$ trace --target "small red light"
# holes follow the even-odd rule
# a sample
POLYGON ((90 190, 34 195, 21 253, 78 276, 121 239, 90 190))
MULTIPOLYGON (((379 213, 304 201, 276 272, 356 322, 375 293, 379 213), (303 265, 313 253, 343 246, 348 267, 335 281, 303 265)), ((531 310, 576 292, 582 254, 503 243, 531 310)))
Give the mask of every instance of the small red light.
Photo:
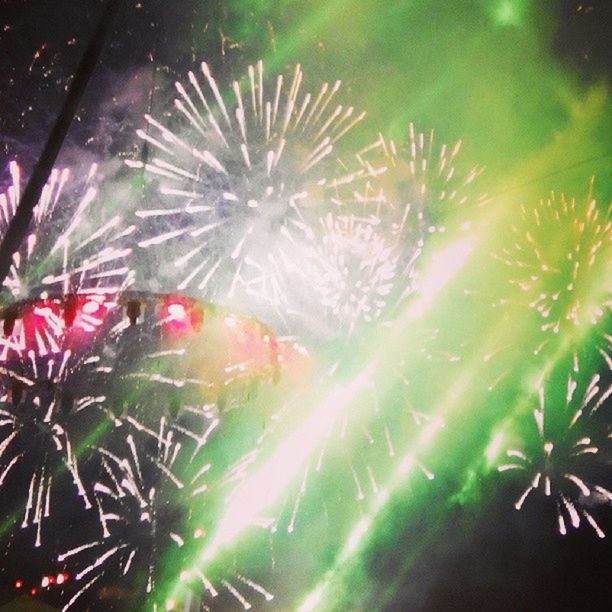
POLYGON ((24 583, 22 579, 17 579, 15 582, 15 588, 19 589, 23 587, 24 583))
POLYGON ((36 588, 32 588, 30 591, 30 593, 32 596, 36 596, 38 591, 37 590, 36 588))
POLYGON ((56 583, 59 585, 63 584, 68 581, 69 575, 66 573, 59 573, 56 578, 56 583))
POLYGON ((198 319, 199 315, 195 310, 193 303, 188 299, 177 296, 170 296, 165 299, 160 312, 164 325, 164 329, 171 334, 185 333, 193 329, 197 329, 199 325, 198 319))

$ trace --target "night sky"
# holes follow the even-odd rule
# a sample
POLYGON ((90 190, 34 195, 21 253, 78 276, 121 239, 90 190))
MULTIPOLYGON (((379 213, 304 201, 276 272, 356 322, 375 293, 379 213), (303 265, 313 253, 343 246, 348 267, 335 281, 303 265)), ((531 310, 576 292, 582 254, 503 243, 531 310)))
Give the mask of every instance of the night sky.
MULTIPOLYGON (((242 77, 248 65, 263 57, 269 74, 288 72, 300 62, 308 85, 342 78, 341 101, 367 111, 367 118, 341 142, 346 151, 356 150, 380 133, 401 140, 410 121, 426 132, 434 127, 437 142, 463 141, 462 164, 485 169, 477 184, 503 218, 494 228, 479 263, 452 282, 444 302, 432 307, 428 326, 438 329, 427 348, 433 359, 408 354, 406 401, 429 415, 458 381, 467 381, 462 410, 449 415, 441 438, 423 460, 437 476, 432 482, 416 478, 393 489, 393 502, 380 509, 358 556, 339 567, 336 560, 347 526, 325 524, 321 516, 340 503, 348 477, 322 478, 317 496, 329 501, 305 500, 303 531, 276 544, 278 562, 266 577, 257 562, 256 572, 277 596, 266 606, 254 601, 254 609, 295 610, 306 594, 332 574, 337 575, 320 610, 419 610, 426 611, 513 610, 606 610, 612 605, 612 503, 592 506, 605 540, 584 524, 562 537, 556 530, 554 509, 542 496, 530 498, 519 513, 512 507, 528 482, 488 468, 483 457, 499 424, 516 404, 530 401, 525 382, 532 375, 518 345, 487 363, 475 359, 488 329, 510 338, 517 320, 495 307, 487 291, 499 281, 488 257, 521 202, 537 202, 554 190, 584 199, 590 177, 595 175, 594 192, 604 214, 612 195, 610 90, 612 3, 560 1, 545 3, 527 0, 327 1, 205 0, 123 0, 102 53, 55 165, 77 168, 77 175, 96 160, 106 180, 104 207, 130 211, 141 197, 123 162, 154 155, 135 134, 146 114, 166 118, 175 95, 173 83, 205 59, 221 82, 242 77), (436 352, 461 355, 459 361, 436 359, 436 352), (482 370, 467 367, 480 362, 482 370)), ((44 145, 104 4, 101 0, 0 0, 0 186, 9 185, 8 162, 16 159, 27 178, 44 145)), ((4 535, 5 560, 0 562, 0 609, 15 597, 14 580, 20 576, 33 581, 48 565, 48 546, 30 553, 31 538, 4 535)), ((169 291, 174 287, 146 276, 158 263, 144 262, 140 290, 169 291)), ((601 372, 602 388, 612 380, 608 366, 597 355, 585 357, 586 369, 601 372)), ((602 487, 612 487, 610 436, 599 469, 602 487)), ((379 401, 392 407, 404 404, 398 386, 388 385, 379 401)), ((0 507, 4 521, 15 508, 11 493, 0 489, 0 507)), ((564 397, 565 374, 554 369, 551 379, 556 396, 564 397)), ((610 432, 610 400, 599 410, 600 428, 610 432)), ((111 599, 91 597, 87 609, 112 609, 111 599)), ((348 364, 368 343, 357 340, 345 350, 348 364)), ((254 416, 242 427, 234 410, 231 417, 236 433, 261 420, 254 416)), ((276 330, 278 321, 255 307, 255 315, 276 330)), ((235 600, 226 598, 212 610, 240 609, 235 600)), ((60 523, 70 524, 72 508, 66 503, 60 523)), ((359 516, 359 505, 348 503, 347 517, 359 516)), ((608 309, 603 319, 610 335, 608 309)), ((53 593, 46 600, 59 605, 53 593)), ((2 304, 11 303, 4 291, 2 304)))

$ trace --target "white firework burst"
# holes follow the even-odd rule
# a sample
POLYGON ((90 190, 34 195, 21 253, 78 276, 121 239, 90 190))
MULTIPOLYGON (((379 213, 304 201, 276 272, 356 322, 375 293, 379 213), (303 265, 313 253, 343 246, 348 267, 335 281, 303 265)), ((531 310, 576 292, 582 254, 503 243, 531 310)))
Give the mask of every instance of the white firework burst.
POLYGON ((123 441, 123 451, 115 452, 98 446, 104 475, 93 487, 102 531, 102 538, 79 545, 59 555, 58 560, 75 562, 75 578, 82 586, 65 605, 64 610, 71 608, 96 584, 106 575, 133 576, 138 589, 144 584, 143 593, 138 592, 136 598, 148 598, 155 589, 158 573, 162 571, 165 551, 181 549, 184 545, 188 502, 205 493, 207 489, 204 479, 210 465, 205 463, 187 483, 177 470, 181 447, 176 435, 162 417, 157 431, 150 430, 133 419, 126 421, 122 428, 130 428, 123 441))
POLYGON ((95 378, 104 367, 100 365, 100 357, 88 351, 75 355, 69 347, 62 352, 41 356, 31 349, 24 358, 3 360, 0 366, 0 379, 5 389, 0 410, 0 487, 10 481, 11 496, 19 495, 19 504, 25 497, 25 508, 21 528, 36 527, 35 546, 42 544, 42 527, 44 520, 50 517, 58 502, 52 498, 53 483, 62 481, 61 473, 66 468, 86 510, 92 507, 92 490, 81 476, 79 455, 76 450, 82 438, 112 416, 106 406, 106 398, 95 384, 95 378))
POLYGON ((466 173, 459 171, 457 161, 462 143, 458 141, 452 145, 436 145, 433 128, 428 134, 416 131, 412 122, 408 127, 408 141, 405 147, 385 138, 381 135, 372 143, 360 151, 357 156, 361 168, 350 178, 359 180, 357 184, 362 185, 360 193, 356 193, 355 199, 363 203, 369 211, 374 209, 378 215, 383 210, 395 210, 393 225, 395 231, 414 240, 418 240, 423 232, 445 231, 445 219, 472 204, 481 205, 484 201, 485 195, 473 197, 473 183, 483 170, 475 166, 466 173))
POLYGON ((162 200, 159 206, 139 210, 136 215, 144 221, 150 220, 150 236, 140 241, 140 246, 146 248, 162 244, 169 245, 172 254, 166 257, 179 290, 198 291, 210 296, 231 295, 241 289, 278 305, 288 301, 286 280, 299 265, 295 262, 294 233, 302 234, 310 232, 308 209, 320 203, 327 185, 328 165, 334 158, 338 141, 365 116, 334 102, 341 83, 324 84, 316 94, 302 92, 303 73, 297 65, 290 80, 280 74, 269 91, 266 87, 262 61, 249 68, 246 88, 236 81, 232 83, 234 103, 227 103, 208 65, 202 62, 200 77, 190 71, 188 87, 177 82, 178 97, 175 102, 176 127, 171 129, 147 115, 147 131, 138 131, 154 154, 149 161, 129 163, 143 168, 158 180, 162 200))
MULTIPOLYGON (((553 193, 549 199, 534 206, 521 206, 519 223, 512 226, 513 243, 494 256, 508 266, 513 275, 509 282, 519 290, 515 295, 503 300, 503 303, 517 301, 530 307, 538 316, 542 335, 534 349, 536 355, 555 337, 581 341, 584 333, 610 315, 612 280, 608 264, 612 242, 612 222, 610 218, 611 207, 600 209, 592 194, 593 184, 591 179, 587 200, 581 204, 563 194, 559 197, 553 193)), ((597 348, 609 362, 609 340, 605 335, 598 342, 597 348)))
POLYGON ((379 230, 379 219, 375 217, 361 218, 354 216, 335 216, 330 214, 321 220, 321 236, 311 245, 312 286, 318 298, 318 303, 331 315, 336 330, 343 329, 349 337, 360 322, 370 323, 378 320, 385 308, 398 276, 400 252, 395 240, 389 241, 379 230))
POLYGON ((511 449, 506 452, 508 461, 497 468, 500 472, 515 470, 526 473, 530 482, 515 504, 515 509, 520 510, 530 495, 537 492, 554 501, 559 533, 566 535, 568 524, 577 529, 585 520, 600 538, 606 537, 604 531, 587 508, 612 503, 612 493, 599 479, 609 479, 609 446, 610 442, 609 421, 610 396, 612 392, 612 386, 598 374, 592 377, 582 396, 576 393, 577 383, 572 376, 568 376, 565 400, 558 405, 549 397, 557 389, 545 388, 541 382, 538 388, 539 405, 533 412, 537 435, 534 443, 522 449, 511 449))

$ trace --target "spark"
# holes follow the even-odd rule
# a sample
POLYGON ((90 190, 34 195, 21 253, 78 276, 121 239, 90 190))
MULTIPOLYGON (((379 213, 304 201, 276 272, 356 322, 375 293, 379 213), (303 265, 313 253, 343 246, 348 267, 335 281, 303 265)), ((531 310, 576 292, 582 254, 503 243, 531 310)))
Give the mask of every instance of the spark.
POLYGON ((290 78, 280 74, 271 88, 267 88, 262 61, 249 68, 246 86, 235 80, 231 85, 234 101, 228 105, 207 63, 201 63, 199 76, 194 71, 188 74, 189 85, 176 82, 177 97, 172 118, 174 128, 167 127, 151 116, 146 116, 147 130, 138 132, 155 153, 155 157, 145 162, 129 162, 130 166, 141 167, 158 183, 162 204, 137 211, 137 217, 156 219, 156 234, 140 240, 143 248, 169 243, 176 247, 171 256, 171 274, 180 290, 197 291, 207 296, 232 296, 239 291, 261 298, 286 311, 290 303, 289 288, 300 268, 292 254, 299 245, 299 236, 310 231, 309 208, 321 205, 323 193, 330 182, 327 177, 339 140, 365 116, 335 102, 341 83, 324 84, 316 94, 303 93, 303 72, 298 64, 290 78))
POLYGON ((123 440, 123 449, 117 453, 103 447, 98 447, 103 469, 103 476, 94 486, 95 501, 102 530, 102 538, 73 547, 57 557, 60 562, 70 559, 76 566, 75 581, 88 581, 64 608, 68 609, 86 592, 92 579, 101 579, 111 566, 118 568, 123 580, 130 576, 145 575, 143 590, 138 596, 153 597, 161 571, 173 571, 163 565, 164 552, 169 550, 180 551, 193 533, 189 531, 186 510, 189 503, 196 503, 197 499, 207 491, 201 484, 208 470, 200 470, 190 479, 178 469, 181 458, 181 441, 163 417, 156 431, 147 428, 133 419, 126 421, 123 428, 130 428, 123 440))
MULTIPOLYGON (((121 216, 115 215, 96 228, 91 226, 91 213, 98 193, 95 185, 97 168, 94 163, 87 174, 83 184, 75 183, 68 168, 53 170, 37 204, 34 209, 31 227, 21 247, 13 256, 13 261, 4 284, 14 298, 36 297, 50 293, 116 293, 133 283, 133 273, 127 263, 131 249, 125 246, 126 238, 134 232, 135 226, 124 226, 121 216)), ((0 238, 5 234, 21 197, 21 170, 15 161, 9 163, 11 183, 5 193, 0 193, 0 238)))
MULTIPOLYGON (((612 222, 610 218, 611 207, 601 210, 593 196, 593 179, 591 179, 586 202, 580 203, 562 193, 559 197, 553 192, 550 198, 533 206, 521 205, 519 222, 512 226, 513 242, 493 255, 513 272, 510 282, 520 293, 502 300, 502 304, 516 300, 526 305, 536 313, 540 323, 541 335, 533 351, 536 356, 555 338, 575 340, 577 330, 595 326, 610 315, 610 273, 606 266, 612 242, 612 222), (556 236, 563 236, 564 240, 557 240, 556 236)), ((610 340, 604 335, 598 342, 598 349, 606 360, 610 360, 610 340)))
MULTIPOLYGON (((442 144, 438 147, 433 129, 427 134, 415 130, 414 124, 410 123, 408 127, 408 138, 405 146, 398 146, 395 141, 385 139, 381 133, 377 139, 358 153, 357 157, 361 167, 354 178, 360 178, 365 187, 357 199, 367 204, 367 208, 379 215, 382 207, 395 209, 394 230, 404 236, 414 234, 415 229, 420 233, 445 232, 444 220, 450 215, 472 204, 472 184, 483 170, 475 166, 465 174, 460 171, 457 162, 462 144, 460 140, 452 145, 442 144), (380 187, 375 187, 377 180, 380 187)), ((482 195, 474 203, 479 206, 484 202, 486 196, 482 195)))
POLYGON ((584 518, 600 538, 605 537, 605 533, 587 508, 612 502, 612 493, 597 482, 601 469, 600 464, 605 464, 609 440, 600 426, 600 418, 603 412, 608 409, 612 386, 606 383, 600 375, 596 374, 591 378, 582 395, 577 393, 578 385, 572 375, 568 375, 565 401, 555 403, 553 386, 540 382, 537 389, 538 407, 532 411, 537 435, 532 444, 526 443, 525 448, 513 448, 506 451, 506 461, 497 467, 499 472, 514 471, 524 472, 528 479, 528 484, 515 503, 515 508, 520 511, 532 493, 538 492, 554 502, 559 533, 566 535, 568 524, 577 529, 584 518))
MULTIPOLYGON (((239 573, 234 573, 216 581, 205 575, 198 569, 190 569, 182 572, 180 577, 181 583, 186 584, 187 594, 179 598, 186 601, 190 601, 192 592, 197 586, 202 592, 200 599, 202 603, 209 602, 212 606, 217 602, 220 606, 227 605, 223 597, 224 592, 228 594, 245 610, 253 608, 252 597, 263 598, 263 601, 258 601, 258 608, 274 600, 274 595, 259 583, 239 573)), ((174 598, 167 601, 175 601, 174 598)))

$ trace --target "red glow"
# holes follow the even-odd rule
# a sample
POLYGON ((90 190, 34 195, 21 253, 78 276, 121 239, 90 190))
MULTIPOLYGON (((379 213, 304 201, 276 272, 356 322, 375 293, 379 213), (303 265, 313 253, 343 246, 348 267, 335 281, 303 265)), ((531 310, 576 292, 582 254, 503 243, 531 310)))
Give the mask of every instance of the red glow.
POLYGON ((114 297, 110 295, 86 295, 73 294, 66 296, 50 297, 23 301, 12 305, 2 313, 5 337, 12 339, 5 354, 6 359, 33 351, 36 356, 44 357, 67 348, 77 348, 90 343, 92 339, 100 330, 109 312, 115 305, 114 297))
POLYGON ((15 582, 15 588, 19 589, 23 587, 24 583, 22 579, 17 579, 15 582))
POLYGON ((160 317, 163 324, 165 333, 172 335, 183 334, 199 330, 202 323, 203 316, 201 308, 195 301, 181 296, 173 295, 166 297, 162 305, 160 313, 160 317))

